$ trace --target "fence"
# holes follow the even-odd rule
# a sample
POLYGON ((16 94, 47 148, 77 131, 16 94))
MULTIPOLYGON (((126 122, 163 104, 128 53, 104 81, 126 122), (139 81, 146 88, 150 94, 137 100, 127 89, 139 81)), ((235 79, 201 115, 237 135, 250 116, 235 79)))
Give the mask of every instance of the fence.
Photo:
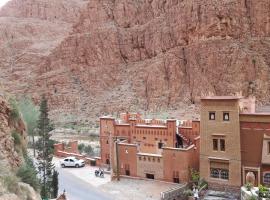
POLYGON ((183 191, 186 189, 187 185, 186 183, 185 185, 181 185, 177 187, 176 187, 164 192, 161 192, 161 200, 172 200, 183 199, 183 191))

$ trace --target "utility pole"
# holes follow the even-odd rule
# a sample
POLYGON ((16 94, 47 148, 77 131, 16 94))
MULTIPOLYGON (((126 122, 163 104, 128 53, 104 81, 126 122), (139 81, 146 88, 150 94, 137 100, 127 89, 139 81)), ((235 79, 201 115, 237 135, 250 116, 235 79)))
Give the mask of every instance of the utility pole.
POLYGON ((120 174, 119 165, 119 161, 118 146, 118 140, 117 138, 115 143, 116 147, 116 158, 117 172, 117 180, 120 181, 120 174))

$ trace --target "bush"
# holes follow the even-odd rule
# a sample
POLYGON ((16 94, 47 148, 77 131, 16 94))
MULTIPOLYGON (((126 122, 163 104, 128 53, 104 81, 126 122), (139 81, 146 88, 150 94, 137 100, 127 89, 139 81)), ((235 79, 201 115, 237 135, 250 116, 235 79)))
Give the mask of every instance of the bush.
POLYGON ((257 200, 257 197, 253 195, 254 196, 249 197, 248 200, 257 200))
POLYGON ((90 146, 92 145, 87 145, 86 147, 85 145, 84 151, 85 153, 91 156, 92 156, 94 152, 92 147, 90 146))
POLYGON ((251 191, 251 190, 253 187, 254 186, 250 183, 246 183, 248 184, 245 184, 245 189, 246 187, 247 191, 251 191))
POLYGON ((192 190, 188 189, 187 191, 186 189, 183 193, 186 197, 193 196, 193 194, 192 190))
POLYGON ((9 98, 9 103, 11 107, 11 110, 10 115, 11 119, 13 122, 17 122, 20 118, 20 112, 18 106, 18 105, 15 99, 11 98, 10 100, 9 98))
POLYGON ((37 172, 33 163, 32 159, 25 155, 25 161, 24 165, 21 166, 17 172, 17 176, 21 179, 21 181, 28 184, 33 187, 36 191, 39 189, 39 181, 37 177, 37 172))
POLYGON ((258 193, 259 197, 265 198, 269 197, 269 189, 266 187, 262 185, 259 185, 259 189, 258 193))
POLYGON ((21 138, 20 134, 15 131, 12 131, 12 136, 14 140, 14 144, 16 145, 20 145, 21 143, 21 138))
POLYGON ((191 178, 192 182, 196 183, 197 185, 200 179, 200 175, 198 171, 192 169, 190 170, 191 172, 191 178))
POLYGON ((4 186, 6 187, 9 192, 14 193, 17 191, 18 187, 18 178, 16 176, 11 175, 3 177, 4 186))
POLYGON ((82 143, 78 145, 78 149, 80 153, 83 153, 85 148, 85 144, 82 143))

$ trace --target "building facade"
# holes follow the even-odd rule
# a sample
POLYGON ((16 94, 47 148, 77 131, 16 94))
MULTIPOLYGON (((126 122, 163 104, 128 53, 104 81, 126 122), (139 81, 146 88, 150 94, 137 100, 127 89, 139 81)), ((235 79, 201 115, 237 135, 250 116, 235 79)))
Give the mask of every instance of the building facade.
POLYGON ((161 180, 173 182, 184 182, 188 181, 190 169, 192 168, 198 170, 199 168, 199 121, 184 122, 182 126, 177 126, 177 120, 173 119, 162 120, 152 119, 143 119, 138 113, 125 113, 121 115, 120 119, 116 119, 109 117, 100 117, 100 133, 101 155, 101 162, 104 164, 111 165, 115 174, 161 180), (189 132, 184 131, 188 122, 189 129, 188 127, 189 132))
POLYGON ((210 186, 220 187, 230 187, 237 188, 246 183, 246 176, 250 171, 255 177, 255 185, 262 184, 270 184, 270 132, 270 113, 255 113, 255 98, 249 98, 245 99, 241 97, 227 96, 224 97, 220 96, 218 97, 205 97, 201 99, 201 113, 200 134, 201 138, 200 151, 200 174, 209 182, 210 186))

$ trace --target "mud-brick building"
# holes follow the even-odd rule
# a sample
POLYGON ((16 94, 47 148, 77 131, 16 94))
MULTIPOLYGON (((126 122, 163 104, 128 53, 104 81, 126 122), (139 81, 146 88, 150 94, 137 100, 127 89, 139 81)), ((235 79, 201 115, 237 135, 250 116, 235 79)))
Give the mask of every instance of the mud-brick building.
POLYGON ((201 138, 200 149, 200 170, 201 176, 205 178, 210 184, 210 186, 221 187, 227 187, 237 188, 246 183, 246 175, 252 173, 255 178, 255 185, 261 184, 270 185, 270 113, 257 113, 255 107, 255 97, 246 98, 231 96, 215 96, 213 97, 205 97, 201 99, 201 113, 200 134, 201 138))
POLYGON ((161 180, 173 182, 186 182, 189 177, 189 173, 191 168, 199 170, 199 126, 199 121, 193 121, 184 122, 182 125, 178 126, 178 121, 174 119, 161 120, 159 119, 143 119, 138 113, 126 113, 121 114, 120 119, 116 119, 109 117, 100 117, 100 133, 101 155, 101 162, 104 164, 111 165, 115 174, 161 180), (189 132, 184 131, 188 128, 189 132))

